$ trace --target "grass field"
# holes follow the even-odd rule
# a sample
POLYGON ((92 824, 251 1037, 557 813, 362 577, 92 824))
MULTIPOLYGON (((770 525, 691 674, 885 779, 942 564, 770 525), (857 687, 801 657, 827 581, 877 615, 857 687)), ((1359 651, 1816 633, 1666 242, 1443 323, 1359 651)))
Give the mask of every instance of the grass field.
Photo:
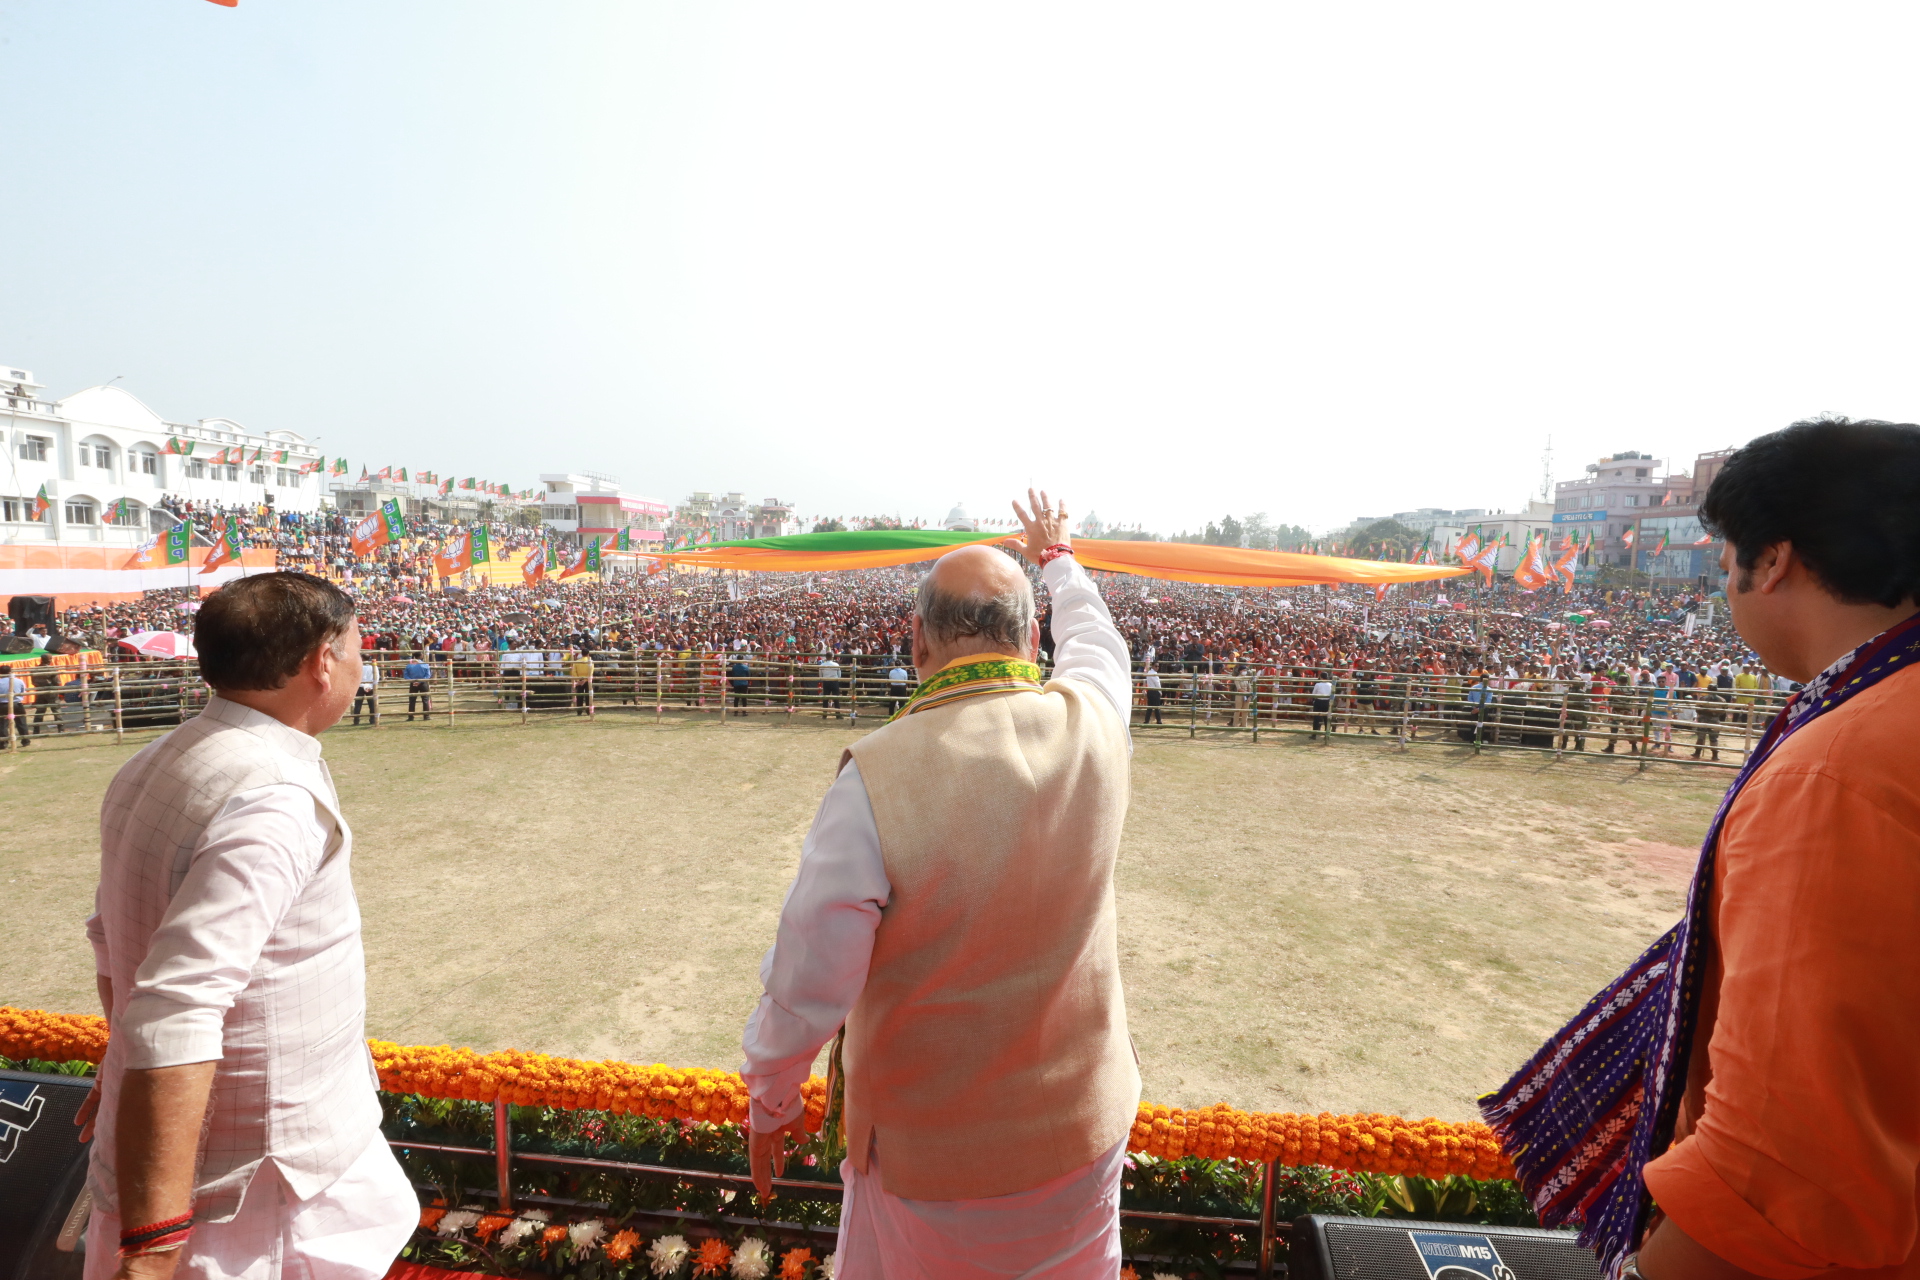
MULTIPOLYGON (((1193 1106, 1222 1101, 1256 1109, 1377 1110, 1461 1119, 1597 988, 1678 917, 1695 846, 1730 773, 1416 746, 1401 753, 1384 740, 1190 739, 1171 732, 1137 740, 1134 796, 1119 868, 1120 931, 1130 1017, 1150 1100, 1193 1106)), ((730 1068, 739 1065, 739 1031, 758 994, 757 971, 813 812, 851 731, 825 724, 563 718, 523 726, 505 721, 332 730, 324 743, 355 838, 355 876, 365 920, 372 1035, 410 1043, 448 1043, 730 1068)), ((48 744, 0 761, 7 838, 0 850, 0 1003, 65 1010, 94 1009, 90 956, 81 932, 97 871, 97 808, 106 781, 137 746, 48 744)))

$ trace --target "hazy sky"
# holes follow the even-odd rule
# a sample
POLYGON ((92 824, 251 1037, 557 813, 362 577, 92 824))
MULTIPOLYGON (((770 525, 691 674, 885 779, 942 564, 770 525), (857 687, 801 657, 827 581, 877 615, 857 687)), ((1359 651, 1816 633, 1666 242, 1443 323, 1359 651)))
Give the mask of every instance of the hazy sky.
POLYGON ((1549 434, 1563 480, 1603 453, 1636 448, 1679 463, 1814 412, 1918 419, 1913 59, 1920 16, 1896 5, 970 5, 292 0, 0 0, 0 358, 35 370, 57 395, 113 377, 170 419, 222 416, 317 437, 328 454, 530 484, 537 473, 589 466, 669 501, 697 487, 789 499, 805 514, 993 512, 1030 479, 1064 491, 1074 508, 1170 531, 1234 511, 1324 527, 1413 505, 1516 507, 1537 487, 1549 434))

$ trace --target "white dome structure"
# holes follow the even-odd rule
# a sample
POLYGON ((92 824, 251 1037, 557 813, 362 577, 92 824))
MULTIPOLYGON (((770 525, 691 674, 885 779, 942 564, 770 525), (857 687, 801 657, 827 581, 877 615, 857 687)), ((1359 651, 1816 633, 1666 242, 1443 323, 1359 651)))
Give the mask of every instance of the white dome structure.
POLYGON ((967 514, 963 503, 957 502, 948 514, 943 526, 946 530, 972 532, 977 531, 977 522, 967 514))

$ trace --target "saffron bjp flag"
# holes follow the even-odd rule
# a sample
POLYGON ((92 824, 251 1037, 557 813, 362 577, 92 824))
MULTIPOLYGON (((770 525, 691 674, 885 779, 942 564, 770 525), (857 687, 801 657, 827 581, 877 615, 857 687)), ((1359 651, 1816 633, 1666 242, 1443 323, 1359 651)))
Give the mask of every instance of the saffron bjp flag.
POLYGON ((1577 545, 1569 534, 1566 544, 1553 564, 1553 572, 1562 579, 1569 590, 1573 587, 1575 580, 1575 564, 1580 553, 1577 545))
POLYGON ((347 461, 344 457, 337 457, 330 469, 330 475, 338 476, 348 474, 349 468, 347 461))
POLYGON ((1667 530, 1663 529, 1658 532, 1653 545, 1648 550, 1649 555, 1660 555, 1665 553, 1669 544, 1669 536, 1667 530))
POLYGON ((1477 528, 1463 535, 1457 546, 1455 553, 1463 564, 1472 564, 1481 551, 1483 545, 1477 528))
POLYGON ((1621 535, 1623 545, 1630 551, 1634 548, 1637 541, 1637 530, 1633 528, 1628 528, 1621 535))
POLYGON ((181 456, 189 456, 194 452, 195 442, 183 439, 177 436, 170 436, 161 452, 181 456))
POLYGON ((213 528, 215 540, 214 545, 200 571, 201 575, 208 573, 226 563, 239 561, 241 557, 241 523, 238 517, 215 517, 213 528))
POLYGON ((558 576, 562 580, 580 573, 587 571, 589 548, 581 547, 568 560, 558 576))
POLYGON ((41 520, 52 505, 44 482, 40 487, 33 501, 29 518, 31 520, 41 520))
POLYGON ((408 482, 408 474, 405 467, 401 467, 397 469, 395 477, 399 482, 408 482))
POLYGON ((450 477, 440 483, 440 496, 444 497, 450 494, 454 486, 454 482, 450 477))
POLYGON ((1529 539, 1513 572, 1515 582, 1526 592, 1536 591, 1548 581, 1540 537, 1537 533, 1529 539))
POLYGON ((435 565, 437 573, 444 578, 456 577, 465 572, 471 567, 470 551, 472 538, 471 531, 463 528, 455 533, 441 553, 435 556, 435 565))
POLYGON ((1501 542, 1495 541, 1480 547, 1473 556, 1463 561, 1465 567, 1480 572, 1485 583, 1491 582, 1501 546, 1501 542))
POLYGON ((282 449, 274 452, 271 456, 271 461, 277 465, 285 465, 290 459, 289 451, 282 449))
POLYGON ((530 547, 522 566, 523 583, 529 587, 533 587, 546 576, 548 551, 543 546, 530 547))
POLYGON ((385 527, 380 513, 376 512, 356 522, 350 530, 350 543, 353 553, 358 557, 368 557, 385 542, 385 527))
POLYGON ((189 557, 191 525, 183 520, 171 529, 153 536, 142 543, 124 565, 122 569, 142 569, 161 568, 185 563, 189 557))
POLYGON ((459 488, 466 491, 470 491, 475 489, 475 480, 471 477, 467 477, 461 481, 459 488))
POLYGON ((1710 545, 1713 540, 1713 535, 1709 532, 1703 529, 1701 535, 1690 545, 1697 547, 1710 545))

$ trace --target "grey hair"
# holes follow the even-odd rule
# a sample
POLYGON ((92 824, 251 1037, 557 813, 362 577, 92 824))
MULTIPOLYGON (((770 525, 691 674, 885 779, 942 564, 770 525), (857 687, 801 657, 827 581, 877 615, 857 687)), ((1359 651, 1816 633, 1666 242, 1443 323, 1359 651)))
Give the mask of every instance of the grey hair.
POLYGON ((1035 615, 1035 604, 1030 584, 1022 577, 1020 586, 991 596, 955 595, 936 587, 931 570, 920 581, 914 609, 925 634, 938 643, 949 644, 965 638, 979 637, 1005 649, 1018 649, 1026 643, 1035 615))

